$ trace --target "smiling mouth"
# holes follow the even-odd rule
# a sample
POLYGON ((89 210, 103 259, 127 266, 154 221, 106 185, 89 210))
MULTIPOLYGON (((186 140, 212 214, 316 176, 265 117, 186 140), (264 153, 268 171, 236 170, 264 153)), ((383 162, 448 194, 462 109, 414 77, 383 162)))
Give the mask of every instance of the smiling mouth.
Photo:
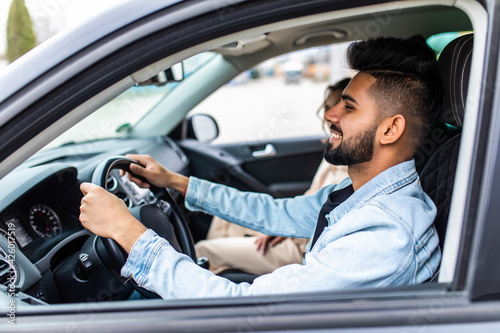
POLYGON ((330 139, 341 139, 342 137, 343 136, 335 132, 332 132, 330 139))
POLYGON ((330 127, 331 133, 330 140, 328 141, 332 142, 337 141, 342 139, 342 132, 337 126, 333 125, 330 127))

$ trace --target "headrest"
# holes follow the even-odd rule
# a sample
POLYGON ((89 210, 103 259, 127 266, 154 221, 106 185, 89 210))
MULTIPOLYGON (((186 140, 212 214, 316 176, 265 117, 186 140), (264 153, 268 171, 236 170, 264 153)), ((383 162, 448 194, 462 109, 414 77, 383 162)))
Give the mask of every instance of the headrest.
POLYGON ((464 118, 471 63, 473 46, 473 34, 469 34, 457 38, 448 44, 442 52, 438 60, 442 80, 444 87, 444 97, 441 115, 441 119, 448 124, 458 127, 462 127, 464 118))

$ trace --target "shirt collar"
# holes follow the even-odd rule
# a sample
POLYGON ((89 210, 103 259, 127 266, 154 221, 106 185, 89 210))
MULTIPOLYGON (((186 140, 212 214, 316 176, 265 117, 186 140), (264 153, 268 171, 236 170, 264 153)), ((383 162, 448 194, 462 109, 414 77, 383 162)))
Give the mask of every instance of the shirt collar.
POLYGON ((339 220, 342 217, 349 212, 357 209, 373 198, 381 195, 385 195, 393 192, 401 188, 414 181, 418 178, 418 173, 416 172, 414 159, 393 166, 385 170, 373 178, 368 182, 362 186, 356 191, 346 200, 332 211, 328 216, 329 222, 332 223, 339 220))

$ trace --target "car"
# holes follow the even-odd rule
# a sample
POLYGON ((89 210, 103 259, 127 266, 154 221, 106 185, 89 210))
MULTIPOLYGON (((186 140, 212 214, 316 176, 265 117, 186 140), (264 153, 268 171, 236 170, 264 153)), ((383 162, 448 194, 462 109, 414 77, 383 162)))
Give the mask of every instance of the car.
POLYGON ((406 332, 500 331, 500 231, 498 203, 500 110, 498 77, 500 18, 498 1, 482 0, 371 1, 363 0, 251 0, 149 1, 129 0, 44 43, 7 67, 0 75, 0 302, 2 306, 1 332, 81 332, 192 331, 196 332, 277 331, 309 332, 339 331, 406 332), (192 242, 205 238, 211 216, 185 211, 181 194, 167 189, 142 190, 118 173, 132 162, 124 156, 131 153, 150 154, 173 171, 234 186, 240 189, 268 193, 276 197, 290 197, 304 192, 315 173, 324 146, 319 119, 304 132, 305 118, 313 118, 326 82, 320 82, 310 95, 302 95, 311 83, 303 77, 297 84, 271 89, 265 85, 269 59, 284 63, 300 52, 320 53, 352 41, 382 36, 411 37, 418 34, 437 50, 447 95, 441 120, 415 156, 423 187, 438 205, 437 227, 443 252, 439 274, 426 283, 410 286, 228 298, 161 300, 117 274, 126 257, 114 243, 94 235, 79 223, 80 183, 94 181, 123 199, 141 220, 158 229, 182 251, 196 260, 192 242), (312 107, 311 112, 276 106, 264 109, 269 101, 294 101, 295 95, 312 107), (270 111, 257 113, 256 108, 270 111))

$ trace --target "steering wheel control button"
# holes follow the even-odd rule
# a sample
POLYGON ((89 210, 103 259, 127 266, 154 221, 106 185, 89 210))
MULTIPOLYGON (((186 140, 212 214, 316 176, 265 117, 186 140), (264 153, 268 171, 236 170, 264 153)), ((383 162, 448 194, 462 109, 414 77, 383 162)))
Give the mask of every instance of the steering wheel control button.
POLYGON ((46 301, 46 297, 45 297, 43 289, 39 289, 35 294, 34 297, 40 300, 45 301, 46 301))
POLYGON ((82 253, 78 255, 78 263, 76 269, 76 275, 79 279, 83 280, 87 280, 90 276, 90 274, 94 264, 87 253, 82 253))
POLYGON ((171 205, 167 202, 163 200, 160 200, 157 205, 162 211, 165 215, 169 216, 171 212, 171 205))

